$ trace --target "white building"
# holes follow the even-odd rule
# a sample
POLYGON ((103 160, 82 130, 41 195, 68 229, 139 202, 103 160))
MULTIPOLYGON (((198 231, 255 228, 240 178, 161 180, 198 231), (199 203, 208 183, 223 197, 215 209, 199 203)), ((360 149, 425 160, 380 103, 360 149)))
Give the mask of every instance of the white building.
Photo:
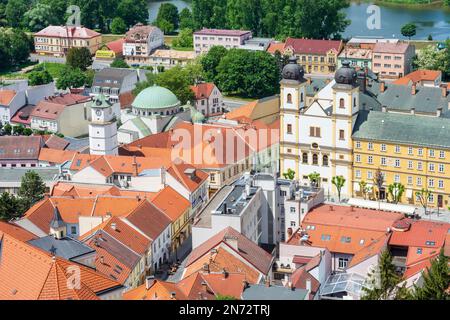
POLYGON ((94 155, 118 155, 117 128, 116 115, 113 111, 113 104, 107 101, 103 95, 98 95, 93 101, 91 105, 91 121, 89 125, 89 131, 90 153, 94 155))
MULTIPOLYGON (((281 83, 281 131, 280 135, 281 155, 281 172, 286 172, 290 169, 294 170, 298 179, 304 184, 309 184, 309 174, 314 173, 319 173, 321 178, 318 185, 324 188, 327 193, 337 193, 331 182, 333 177, 342 175, 348 182, 352 181, 352 132, 354 123, 358 114, 360 102, 360 89, 358 83, 358 76, 356 72, 347 62, 343 62, 343 67, 336 72, 334 81, 330 82, 317 96, 313 103, 307 106, 305 98, 307 82, 304 78, 304 72, 302 67, 297 65, 295 58, 291 58, 290 63, 283 69, 283 79, 281 83)), ((351 195, 351 183, 346 183, 342 191, 343 197, 351 195)))
POLYGON ((195 108, 200 112, 206 117, 209 117, 223 114, 224 109, 223 96, 220 91, 214 83, 200 83, 191 87, 191 88, 195 95, 195 108))
POLYGON ((123 44, 123 54, 127 63, 131 65, 135 65, 148 64, 150 55, 154 50, 164 45, 164 34, 158 27, 138 23, 126 33, 125 40, 123 44))

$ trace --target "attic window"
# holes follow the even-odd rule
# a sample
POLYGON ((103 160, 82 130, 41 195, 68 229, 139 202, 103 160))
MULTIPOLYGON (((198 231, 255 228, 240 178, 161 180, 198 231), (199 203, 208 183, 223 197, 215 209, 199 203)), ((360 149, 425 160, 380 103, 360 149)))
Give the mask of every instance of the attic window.
POLYGON ((351 237, 342 236, 341 238, 341 242, 344 243, 350 243, 351 241, 351 237))
POLYGON ((361 245, 363 245, 365 242, 364 238, 363 240, 362 238, 359 243, 361 245))
POLYGON ((435 244, 435 241, 426 241, 426 245, 429 246, 435 246, 436 242, 435 244))
POLYGON ((322 234, 321 239, 323 241, 329 241, 331 238, 331 236, 327 234, 322 234))
POLYGON ((80 166, 81 165, 81 161, 79 158, 76 163, 76 166, 80 166))
POLYGON ((422 248, 417 248, 417 254, 422 254, 422 248))

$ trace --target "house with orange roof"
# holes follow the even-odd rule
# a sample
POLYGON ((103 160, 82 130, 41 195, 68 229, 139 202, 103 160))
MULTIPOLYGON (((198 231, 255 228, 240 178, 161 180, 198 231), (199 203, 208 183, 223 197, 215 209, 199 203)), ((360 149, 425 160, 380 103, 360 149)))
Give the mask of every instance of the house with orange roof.
POLYGON ((133 290, 127 291, 124 295, 124 300, 215 300, 220 296, 234 297, 236 299, 240 299, 243 292, 246 286, 245 279, 245 275, 238 273, 228 273, 225 269, 223 272, 213 273, 199 272, 195 273, 177 283, 162 281, 149 276, 144 284, 133 290))
POLYGON ((245 279, 248 283, 253 284, 261 283, 267 278, 271 278, 272 274, 272 265, 274 260, 274 256, 240 233, 231 227, 228 227, 215 235, 193 250, 188 257, 183 267, 182 279, 183 279, 199 271, 210 272, 220 272, 224 269, 230 273, 241 273, 245 274, 245 279))
POLYGON ((199 83, 191 87, 191 89, 194 93, 195 99, 195 108, 200 112, 206 117, 216 116, 222 114, 224 110, 223 95, 214 83, 199 83))
POLYGON ((4 89, 0 86, 0 120, 3 124, 11 122, 11 120, 16 113, 19 109, 26 105, 26 96, 25 91, 17 91, 8 89, 4 89))
POLYGON ((63 150, 46 148, 42 148, 39 153, 38 164, 41 167, 49 167, 61 165, 67 162, 72 160, 78 152, 70 150, 63 150))
POLYGON ((421 69, 412 72, 394 81, 393 84, 409 86, 416 85, 416 86, 437 87, 441 86, 442 82, 442 71, 421 69))
POLYGON ((66 136, 73 137, 77 137, 88 134, 88 129, 90 113, 89 104, 92 98, 84 96, 70 93, 71 94, 62 94, 55 96, 47 97, 39 102, 30 114, 31 122, 30 128, 37 130, 43 130, 55 133, 60 133, 66 136))
POLYGON ((123 286, 118 282, 113 280, 91 268, 53 255, 18 239, 6 232, 0 231, 0 300, 97 300, 101 299, 108 300, 118 300, 122 298, 123 286), (76 279, 72 278, 74 273, 80 276, 76 279))

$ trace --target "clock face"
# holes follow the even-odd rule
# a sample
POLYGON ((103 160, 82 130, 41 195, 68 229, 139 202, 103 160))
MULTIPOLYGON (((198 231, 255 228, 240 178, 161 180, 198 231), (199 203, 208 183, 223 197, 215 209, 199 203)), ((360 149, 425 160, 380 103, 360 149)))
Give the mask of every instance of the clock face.
POLYGON ((96 113, 97 116, 101 116, 102 112, 99 110, 97 110, 96 113))

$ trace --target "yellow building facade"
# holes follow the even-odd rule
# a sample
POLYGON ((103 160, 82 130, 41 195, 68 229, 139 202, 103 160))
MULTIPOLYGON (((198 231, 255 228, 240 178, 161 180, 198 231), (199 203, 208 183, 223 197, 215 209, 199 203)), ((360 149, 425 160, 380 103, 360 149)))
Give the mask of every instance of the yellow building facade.
MULTIPOLYGON (((431 207, 447 208, 450 204, 450 149, 440 148, 432 148, 418 145, 414 145, 414 137, 411 137, 411 144, 399 144, 390 142, 374 141, 366 141, 354 138, 353 144, 354 156, 353 184, 354 196, 360 197, 364 196, 358 185, 360 181, 364 181, 369 185, 374 184, 375 174, 378 168, 384 175, 384 189, 381 190, 381 198, 390 197, 388 194, 388 186, 396 182, 401 184, 405 187, 405 191, 402 196, 401 203, 414 205, 420 207, 421 203, 415 194, 422 189, 426 189, 432 192, 428 204, 431 207)), ((369 199, 376 199, 376 186, 373 191, 366 195, 369 199)))

